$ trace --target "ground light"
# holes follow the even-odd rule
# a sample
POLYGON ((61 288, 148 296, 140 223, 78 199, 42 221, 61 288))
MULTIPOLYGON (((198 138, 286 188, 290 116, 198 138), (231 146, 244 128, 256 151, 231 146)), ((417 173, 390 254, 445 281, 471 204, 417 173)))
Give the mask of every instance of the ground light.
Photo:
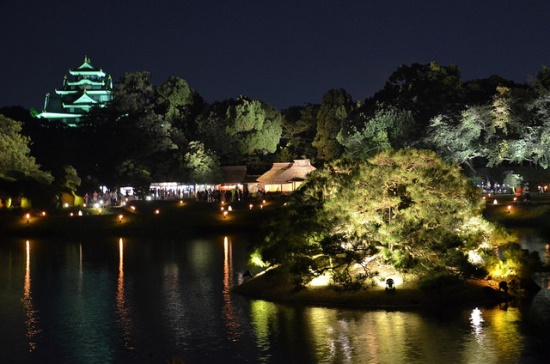
POLYGON ((119 223, 122 223, 123 217, 123 216, 121 213, 118 217, 119 221, 119 223))
POLYGON ((320 287, 327 286, 331 283, 330 282, 331 277, 327 274, 322 274, 312 279, 308 284, 308 286, 315 287, 320 287))

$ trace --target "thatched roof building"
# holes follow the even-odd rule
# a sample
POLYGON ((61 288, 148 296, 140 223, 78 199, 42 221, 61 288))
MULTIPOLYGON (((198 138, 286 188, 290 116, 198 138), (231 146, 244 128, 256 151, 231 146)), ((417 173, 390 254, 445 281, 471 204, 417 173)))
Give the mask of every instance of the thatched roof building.
POLYGON ((291 192, 297 189, 305 180, 308 174, 317 169, 311 165, 309 159, 305 159, 303 160, 294 160, 294 162, 274 163, 271 169, 256 179, 262 185, 265 192, 291 192))

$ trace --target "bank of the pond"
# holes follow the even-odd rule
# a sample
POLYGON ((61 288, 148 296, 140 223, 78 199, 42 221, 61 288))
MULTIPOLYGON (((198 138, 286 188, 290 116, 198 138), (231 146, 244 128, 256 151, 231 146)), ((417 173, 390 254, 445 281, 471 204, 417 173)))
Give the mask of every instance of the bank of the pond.
POLYGON ((257 232, 262 223, 267 219, 277 203, 268 201, 239 202, 230 204, 169 201, 137 201, 124 207, 90 208, 81 207, 49 210, 7 211, 0 212, 0 235, 9 236, 37 237, 42 236, 142 236, 147 235, 160 236, 183 235, 195 234, 245 232, 250 233, 257 232))
POLYGON ((286 304, 310 305, 328 307, 349 307, 375 309, 423 310, 440 309, 446 309, 454 307, 466 308, 483 307, 492 307, 498 304, 517 303, 522 297, 506 294, 498 291, 498 282, 486 280, 470 280, 454 285, 426 291, 411 283, 401 285, 390 291, 382 287, 373 287, 351 291, 339 290, 328 286, 322 287, 306 287, 298 289, 283 275, 273 270, 264 274, 253 277, 234 288, 234 292, 253 299, 259 299, 286 304))

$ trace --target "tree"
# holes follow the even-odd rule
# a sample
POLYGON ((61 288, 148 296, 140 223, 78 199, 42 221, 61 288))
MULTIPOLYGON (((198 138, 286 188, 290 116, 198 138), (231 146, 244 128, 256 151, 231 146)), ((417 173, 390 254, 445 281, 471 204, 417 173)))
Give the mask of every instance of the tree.
POLYGON ((235 103, 229 106, 226 112, 227 120, 226 133, 230 136, 236 138, 240 153, 247 155, 273 153, 276 151, 282 132, 282 118, 279 112, 269 105, 259 100, 251 100, 241 96, 235 103))
POLYGON ((460 70, 454 65, 443 66, 436 62, 432 62, 428 64, 421 64, 415 63, 409 66, 402 65, 390 76, 383 89, 375 94, 368 103, 381 103, 394 106, 398 109, 411 111, 418 125, 416 136, 420 136, 433 117, 442 114, 446 115, 453 114, 460 110, 464 104, 464 92, 462 85, 460 70))
POLYGON ((227 103, 216 102, 208 106, 204 112, 196 118, 195 124, 196 136, 204 145, 206 149, 211 150, 218 156, 222 165, 228 165, 240 163, 241 157, 237 150, 236 141, 228 136, 225 129, 226 121, 226 117, 227 103))
POLYGON ((86 163, 88 174, 98 175, 103 182, 109 185, 116 185, 122 182, 117 180, 117 176, 121 178, 124 174, 116 173, 122 169, 135 171, 135 168, 125 168, 129 166, 135 166, 140 172, 130 174, 143 177, 145 172, 150 179, 170 177, 171 172, 177 164, 177 156, 181 154, 181 150, 187 143, 183 134, 161 115, 157 111, 157 96, 155 88, 149 81, 150 74, 146 71, 136 73, 127 73, 116 85, 113 91, 113 100, 105 108, 92 110, 86 117, 81 129, 86 137, 94 140, 101 141, 102 148, 98 148, 86 163))
POLYGON ((484 143, 491 138, 495 134, 489 132, 488 127, 491 123, 491 109, 487 106, 475 106, 467 109, 462 112, 457 122, 453 118, 442 115, 436 116, 432 120, 424 143, 432 148, 444 159, 458 165, 465 164, 472 170, 474 170, 473 159, 484 156, 486 144, 484 143))
POLYGON ((543 65, 540 71, 538 71, 533 83, 533 87, 535 91, 539 94, 545 94, 549 92, 550 92, 550 68, 545 65, 543 65))
POLYGON ((138 113, 148 112, 154 109, 157 97, 155 87, 150 81, 151 74, 148 72, 135 72, 131 73, 126 73, 119 82, 115 83, 113 90, 113 99, 110 104, 116 110, 119 115, 130 115, 138 113))
POLYGON ((193 184, 219 183, 222 178, 219 162, 215 154, 205 148, 203 143, 196 141, 189 142, 188 150, 183 157, 182 166, 184 171, 185 181, 195 183, 193 184))
POLYGON ((191 138, 195 137, 195 131, 193 127, 194 119, 204 110, 204 101, 200 95, 191 89, 186 81, 177 77, 169 77, 166 81, 157 88, 158 97, 157 101, 159 112, 172 126, 179 129, 187 138, 191 138))
POLYGON ((391 106, 387 107, 380 105, 373 116, 369 119, 364 113, 360 113, 354 116, 347 129, 342 128, 336 139, 345 147, 345 156, 353 158, 367 159, 384 150, 407 148, 412 141, 409 141, 408 136, 411 135, 415 125, 414 119, 410 111, 399 110, 391 106), (363 125, 359 127, 355 125, 363 125))
POLYGON ((315 104, 310 104, 303 107, 293 107, 283 110, 282 131, 279 154, 278 161, 291 161, 295 159, 310 159, 314 160, 316 156, 316 150, 311 145, 316 133, 317 117, 319 109, 319 105, 315 104))
POLYGON ((324 161, 330 161, 340 157, 343 150, 342 146, 338 141, 336 137, 340 131, 346 119, 354 108, 354 104, 350 95, 343 89, 332 89, 323 95, 322 101, 317 116, 317 131, 312 146, 317 149, 317 158, 324 161))
POLYGON ((54 180, 50 173, 41 170, 34 157, 30 155, 30 150, 29 146, 31 139, 21 134, 22 127, 20 122, 8 118, 0 113, 0 178, 9 181, 15 181, 29 179, 38 181, 45 184, 49 184, 54 180))
POLYGON ((81 184, 81 178, 79 177, 75 168, 69 165, 65 165, 62 169, 61 173, 56 179, 56 184, 60 187, 69 190, 73 192, 77 191, 81 184))
POLYGON ((218 155, 222 164, 231 164, 249 162, 259 156, 265 160, 265 156, 276 151, 282 132, 282 116, 276 109, 260 100, 252 100, 244 97, 238 99, 212 104, 197 120, 196 130, 200 140, 204 142, 206 147, 218 155))
POLYGON ((458 167, 445 163, 434 152, 410 149, 395 151, 384 151, 368 161, 335 161, 316 171, 301 189, 293 196, 279 218, 272 222, 266 240, 256 247, 256 253, 273 265, 281 265, 296 275, 298 283, 302 283, 319 274, 331 271, 334 282, 349 286, 354 279, 363 280, 376 274, 376 267, 390 266, 403 272, 415 273, 421 276, 437 272, 467 276, 474 270, 473 262, 468 262, 468 255, 475 253, 486 258, 492 255, 495 247, 509 242, 512 238, 482 218, 483 203, 478 190, 462 174, 458 167))

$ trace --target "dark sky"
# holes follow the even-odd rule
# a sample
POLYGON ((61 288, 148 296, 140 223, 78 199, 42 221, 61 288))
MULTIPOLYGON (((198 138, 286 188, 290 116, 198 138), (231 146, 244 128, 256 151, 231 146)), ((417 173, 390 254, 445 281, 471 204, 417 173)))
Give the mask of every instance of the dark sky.
POLYGON ((444 65, 455 64, 461 69, 463 80, 488 77, 494 74, 519 82, 528 82, 543 65, 550 65, 550 1, 544 0, 470 0, 395 1, 251 0, 187 0, 81 1, 7 0, 0 3, 0 33, 2 37, 0 63, 3 75, 0 90, 0 106, 19 105, 41 109, 45 93, 60 87, 68 69, 79 66, 87 55, 93 64, 112 76, 115 82, 127 72, 151 71, 153 84, 158 86, 170 76, 182 77, 209 102, 245 95, 263 100, 278 108, 320 102, 322 95, 331 88, 343 88, 357 100, 363 100, 382 88, 388 77, 401 64, 438 62, 444 65))

